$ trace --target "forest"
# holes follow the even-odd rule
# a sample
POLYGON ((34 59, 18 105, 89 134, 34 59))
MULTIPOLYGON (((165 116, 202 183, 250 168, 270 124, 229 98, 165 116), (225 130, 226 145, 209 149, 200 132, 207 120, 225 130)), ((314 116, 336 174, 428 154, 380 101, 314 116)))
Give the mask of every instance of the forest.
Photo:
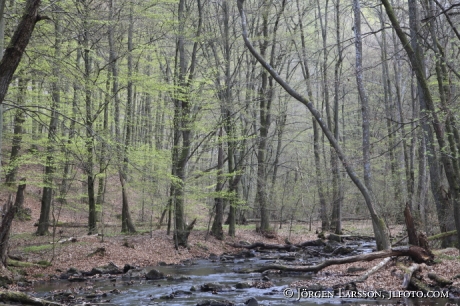
MULTIPOLYGON (((404 224, 404 209, 409 208, 417 228, 429 235, 457 231, 443 240, 443 246, 460 246, 460 148, 458 88, 460 77, 459 3, 452 0, 352 0, 105 0, 0 0, 0 51, 0 109, 1 187, 4 221, 11 206, 15 206, 17 218, 30 218, 31 212, 13 197, 22 187, 41 204, 35 235, 48 236, 63 215, 72 216, 74 223, 82 222, 88 234, 103 233, 105 226, 115 225, 120 233, 134 233, 146 228, 160 228, 173 237, 176 248, 187 246, 188 238, 196 225, 207 228, 216 239, 234 236, 237 223, 256 222, 258 232, 269 237, 285 222, 320 222, 317 230, 343 234, 343 220, 370 220, 379 251, 390 248, 389 224, 404 224)), ((7 225, 0 230, 2 264, 6 264, 7 225)))

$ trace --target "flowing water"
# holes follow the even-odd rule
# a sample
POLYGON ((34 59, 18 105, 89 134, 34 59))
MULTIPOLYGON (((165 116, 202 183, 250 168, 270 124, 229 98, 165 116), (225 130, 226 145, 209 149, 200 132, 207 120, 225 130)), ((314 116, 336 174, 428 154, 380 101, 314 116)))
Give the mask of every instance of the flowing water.
MULTIPOLYGON (((123 277, 112 279, 91 280, 92 284, 84 283, 72 283, 65 281, 48 282, 37 285, 35 289, 41 297, 50 298, 50 291, 55 290, 70 291, 72 287, 76 288, 91 285, 93 290, 100 290, 106 292, 117 288, 121 292, 117 294, 110 293, 105 297, 101 297, 98 302, 104 301, 110 305, 166 305, 170 306, 195 305, 204 300, 230 301, 238 305, 244 305, 249 298, 256 298, 260 305, 274 305, 278 306, 291 305, 335 305, 346 304, 351 305, 366 304, 381 305, 390 304, 415 305, 460 305, 460 300, 434 299, 410 299, 404 298, 388 300, 383 298, 377 299, 360 299, 335 296, 332 291, 323 293, 324 298, 306 297, 298 298, 298 292, 294 290, 291 297, 286 297, 284 293, 290 284, 296 281, 313 277, 312 275, 303 273, 279 274, 271 274, 267 276, 272 284, 269 288, 261 289, 254 288, 240 289, 235 289, 236 283, 247 282, 257 282, 264 283, 263 276, 259 273, 235 273, 240 269, 249 268, 269 263, 275 257, 282 253, 273 253, 267 258, 263 258, 264 255, 251 258, 222 261, 198 260, 189 265, 161 266, 155 268, 166 275, 171 275, 176 279, 181 276, 181 280, 162 280, 148 281, 140 279, 130 279, 123 277), (218 292, 204 292, 200 290, 200 286, 207 283, 218 283, 228 288, 218 292), (171 295, 175 295, 173 299, 168 299, 171 295), (197 288, 194 292, 192 287, 197 288)), ((369 252, 371 245, 367 248, 361 248, 360 252, 369 252)), ((88 298, 88 294, 82 292, 79 296, 88 298)))

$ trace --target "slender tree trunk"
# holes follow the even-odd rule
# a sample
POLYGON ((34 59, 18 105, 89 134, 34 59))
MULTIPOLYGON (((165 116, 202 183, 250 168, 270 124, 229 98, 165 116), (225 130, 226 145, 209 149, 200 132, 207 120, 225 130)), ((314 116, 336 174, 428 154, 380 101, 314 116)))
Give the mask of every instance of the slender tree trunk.
MULTIPOLYGON (((175 73, 176 91, 173 98, 174 104, 174 116, 173 121, 174 129, 174 133, 172 161, 172 175, 176 178, 176 182, 172 182, 171 189, 171 203, 174 208, 174 216, 175 226, 174 237, 176 247, 188 245, 188 237, 195 221, 188 226, 185 219, 185 194, 186 170, 190 154, 192 135, 192 124, 193 120, 190 102, 191 97, 188 92, 195 74, 195 70, 197 62, 198 42, 195 42, 190 56, 190 66, 187 67, 186 51, 185 25, 187 9, 189 9, 185 4, 185 0, 180 0, 178 7, 178 16, 179 26, 176 47, 176 62, 175 73)), ((197 4, 199 17, 196 35, 198 38, 201 34, 202 20, 202 8, 201 1, 197 0, 197 4)))
MULTIPOLYGON (((268 131, 271 123, 271 106, 273 93, 269 87, 268 73, 262 68, 260 86, 258 91, 259 107, 259 119, 260 123, 259 128, 259 135, 257 151, 257 181, 256 202, 260 211, 260 229, 262 232, 266 232, 270 230, 270 217, 268 204, 266 164, 267 144, 268 131)), ((269 42, 268 17, 269 11, 271 8, 268 0, 264 0, 262 7, 262 41, 260 44, 260 53, 265 57, 269 42)))
POLYGON ((355 45, 355 71, 357 86, 361 103, 362 117, 362 126, 363 138, 362 142, 363 158, 363 165, 364 181, 367 188, 372 193, 372 182, 370 158, 370 111, 367 94, 364 87, 362 59, 363 54, 362 47, 361 24, 361 15, 360 0, 353 0, 354 23, 355 45))
MULTIPOLYGON (((340 0, 336 0, 335 6, 336 22, 336 42, 338 58, 335 65, 334 74, 334 136, 337 141, 340 141, 339 128, 339 102, 340 78, 343 59, 343 51, 341 43, 340 30, 340 0)), ((332 147, 331 149, 331 162, 333 177, 333 196, 332 219, 333 226, 336 234, 342 233, 342 214, 343 192, 344 194, 343 187, 341 180, 339 165, 339 160, 335 151, 332 147)))
POLYGON ((125 123, 126 127, 125 139, 123 157, 123 164, 119 171, 119 175, 122 188, 122 232, 127 232, 131 233, 136 232, 129 209, 128 196, 127 197, 126 183, 128 168, 128 149, 131 143, 131 138, 133 126, 132 116, 133 108, 133 92, 132 69, 133 71, 132 62, 132 54, 133 46, 132 42, 133 30, 133 8, 131 3, 129 16, 128 43, 128 79, 127 92, 126 115, 125 123))
POLYGON ((223 147, 222 128, 220 128, 218 134, 218 153, 217 176, 217 181, 215 189, 216 194, 214 208, 215 206, 215 215, 213 224, 211 229, 211 233, 219 240, 223 240, 224 236, 223 229, 223 203, 224 199, 221 194, 223 187, 224 182, 223 181, 223 162, 224 156, 223 147))
MULTIPOLYGON (((316 181, 318 192, 319 199, 320 203, 320 207, 321 227, 323 232, 330 229, 330 225, 327 212, 327 206, 325 194, 324 189, 324 185, 323 178, 321 170, 321 163, 319 143, 319 139, 318 126, 316 121, 313 117, 313 130, 314 134, 313 137, 314 155, 315 165, 316 181)), ((296 3, 299 16, 299 22, 300 36, 302 48, 300 52, 302 57, 302 71, 304 79, 306 83, 308 94, 310 96, 312 96, 312 92, 310 82, 310 76, 307 59, 306 50, 306 42, 303 23, 302 18, 300 14, 301 10, 300 9, 299 0, 297 0, 296 3)))
POLYGON ((97 216, 95 196, 94 156, 94 136, 93 125, 94 121, 92 111, 92 106, 93 102, 92 98, 91 81, 91 58, 90 54, 88 22, 89 14, 88 2, 84 1, 83 6, 84 6, 83 35, 83 49, 84 71, 84 78, 85 86, 84 90, 85 96, 85 121, 86 137, 85 144, 86 152, 85 171, 87 178, 87 189, 89 213, 88 220, 88 233, 89 235, 97 233, 97 216))
MULTIPOLYGON (((20 77, 18 79, 18 93, 17 104, 19 107, 16 111, 14 119, 14 134, 13 138, 9 164, 8 165, 8 170, 5 179, 5 185, 12 187, 15 183, 16 176, 19 165, 18 164, 18 160, 22 142, 23 132, 23 124, 25 120, 25 116, 24 111, 21 107, 23 107, 25 103, 26 90, 27 86, 27 82, 24 78, 20 77)), ((3 125, 3 122, 0 124, 3 125)))
MULTIPOLYGON (((392 110, 394 106, 393 93, 391 88, 391 84, 387 54, 387 39, 386 32, 384 29, 382 32, 381 54, 382 60, 382 74, 384 95, 385 113, 387 117, 386 123, 388 138, 388 148, 390 160, 390 167, 392 175, 392 180, 394 187, 394 198, 395 202, 401 205, 403 202, 402 195, 403 197, 401 185, 402 185, 401 176, 398 165, 398 161, 395 146, 395 130, 391 120, 394 116, 394 112, 392 110)), ((383 13, 380 8, 379 13, 380 23, 383 30, 385 23, 383 16, 383 13)))
MULTIPOLYGON (((5 20, 4 15, 4 10, 6 2, 6 0, 0 0, 0 61, 3 56, 4 44, 5 20)), ((0 174, 2 173, 2 168, 1 163, 2 159, 2 155, 3 133, 3 104, 0 104, 0 174)), ((0 175, 0 180, 1 180, 1 176, 0 175)))
POLYGON ((55 79, 52 83, 52 102, 51 115, 48 133, 48 142, 46 151, 46 161, 44 179, 43 181, 44 185, 42 193, 40 216, 37 231, 37 235, 44 235, 48 233, 49 221, 49 216, 52 203, 54 187, 53 186, 55 167, 54 157, 55 153, 55 138, 57 134, 58 118, 58 110, 61 98, 61 91, 59 82, 60 70, 61 44, 61 29, 58 16, 54 21, 55 27, 55 38, 53 72, 55 79))
MULTIPOLYGON (((102 129, 102 133, 104 138, 108 137, 108 107, 110 100, 110 77, 111 73, 108 70, 107 76, 106 89, 104 105, 103 125, 102 129)), ((104 202, 105 189, 106 185, 106 179, 105 175, 100 175, 98 181, 98 186, 96 202, 96 207, 102 210, 102 206, 104 202)), ((99 163, 99 174, 104 174, 106 171, 108 159, 106 155, 107 155, 107 149, 106 140, 104 139, 101 144, 100 158, 99 163)))

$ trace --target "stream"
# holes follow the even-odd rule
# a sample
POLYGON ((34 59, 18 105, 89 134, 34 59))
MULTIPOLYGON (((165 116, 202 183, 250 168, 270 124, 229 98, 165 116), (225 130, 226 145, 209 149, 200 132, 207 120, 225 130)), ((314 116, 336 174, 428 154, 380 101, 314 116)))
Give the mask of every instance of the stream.
MULTIPOLYGON (((296 281, 314 277, 312 274, 300 273, 290 273, 261 275, 261 273, 235 273, 240 269, 249 268, 276 262, 282 264, 292 263, 293 259, 288 252, 251 252, 254 257, 244 258, 239 258, 228 255, 224 257, 189 261, 181 265, 158 266, 154 268, 164 274, 167 278, 156 280, 147 280, 143 278, 123 276, 112 276, 108 278, 96 278, 80 282, 72 282, 61 280, 36 284, 34 288, 39 298, 53 299, 72 294, 76 298, 73 302, 105 303, 102 305, 166 305, 170 306, 191 305, 227 305, 223 301, 229 301, 233 303, 228 305, 277 305, 338 305, 342 304, 353 305, 367 304, 380 305, 396 304, 411 305, 460 305, 460 300, 444 299, 429 299, 407 298, 389 299, 385 298, 371 299, 340 297, 330 289, 323 289, 323 298, 315 297, 303 297, 298 300, 298 292, 294 289, 290 298, 283 294, 290 284, 296 281), (203 286, 210 283, 214 284, 218 283, 222 287, 218 290, 202 291, 203 286), (240 285, 236 284, 258 282, 260 288, 252 288, 237 289, 240 285), (250 298, 255 298, 258 302, 245 304, 250 298), (212 304, 211 300, 221 302, 212 304), (269 284, 268 288, 263 288, 265 284, 269 284)), ((356 245, 355 252, 360 253, 372 252, 373 244, 365 243, 360 246, 356 245)), ((324 258, 313 258, 309 263, 319 263, 324 258)), ((295 258, 296 262, 304 260, 300 258, 295 258)))

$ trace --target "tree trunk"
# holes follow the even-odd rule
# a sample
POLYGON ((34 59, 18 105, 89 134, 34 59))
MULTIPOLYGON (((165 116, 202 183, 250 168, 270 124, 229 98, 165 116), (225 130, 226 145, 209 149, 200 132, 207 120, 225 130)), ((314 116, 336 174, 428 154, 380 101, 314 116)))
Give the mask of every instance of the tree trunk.
POLYGON ((129 209, 129 205, 126 186, 126 181, 128 169, 128 150, 131 143, 131 138, 133 126, 132 118, 133 106, 133 92, 132 69, 133 71, 132 57, 133 43, 132 45, 133 27, 133 8, 131 3, 129 16, 128 43, 128 80, 127 91, 126 116, 125 123, 126 127, 125 140, 123 154, 123 163, 119 170, 119 174, 122 190, 122 232, 127 233, 132 233, 136 232, 129 209))
POLYGON ((95 187, 94 164, 94 134, 93 127, 94 119, 92 113, 92 106, 93 102, 92 98, 91 81, 90 77, 92 70, 89 41, 89 24, 88 26, 89 10, 88 4, 85 0, 83 3, 84 8, 83 31, 83 43, 84 77, 85 86, 84 90, 85 96, 85 120, 86 138, 85 143, 86 155, 86 159, 84 167, 87 178, 87 196, 89 212, 88 219, 88 233, 89 235, 97 233, 97 216, 95 196, 95 187))
POLYGON ((362 47, 361 24, 361 15, 360 0, 353 0, 354 23, 355 45, 355 73, 359 97, 361 102, 362 118, 362 141, 363 163, 364 182, 368 190, 372 193, 372 188, 370 156, 370 111, 367 94, 364 87, 362 59, 363 55, 362 47))
MULTIPOLYGON (((388 0, 381 0, 385 8, 388 16, 408 56, 413 69, 425 98, 428 114, 431 116, 433 128, 435 132, 438 144, 441 149, 449 148, 451 150, 456 146, 453 137, 447 137, 447 143, 446 141, 443 127, 438 115, 425 74, 421 60, 419 57, 417 52, 413 50, 406 35, 401 28, 391 5, 388 0)), ((453 214, 457 230, 457 235, 458 245, 460 245, 460 189, 458 167, 456 159, 451 159, 450 155, 442 153, 441 160, 443 164, 447 180, 449 185, 453 203, 453 214)), ((455 155, 455 150, 450 153, 455 155)))
MULTIPOLYGON (((268 132, 271 122, 271 106, 273 93, 269 87, 268 73, 263 69, 261 72, 261 77, 260 86, 258 90, 259 110, 259 135, 257 151, 257 159, 256 200, 256 204, 259 208, 261 222, 260 227, 260 232, 268 232, 270 229, 270 219, 267 189, 266 156, 267 150, 268 132)), ((265 0, 262 6, 263 7, 262 18, 262 41, 260 44, 260 53, 265 57, 268 46, 269 40, 268 34, 268 13, 271 7, 268 5, 267 0, 265 0)))
MULTIPOLYGON (((172 176, 175 177, 175 181, 171 183, 171 195, 170 204, 174 209, 174 219, 175 223, 174 238, 176 249, 180 246, 187 247, 188 243, 188 237, 193 227, 194 221, 188 226, 185 219, 185 188, 187 164, 190 157, 190 153, 192 138, 192 123, 193 119, 190 99, 192 98, 189 94, 188 90, 195 75, 195 70, 197 63, 198 42, 194 42, 192 51, 190 57, 190 66, 187 68, 187 51, 185 47, 186 39, 185 34, 186 9, 185 0, 180 0, 178 7, 178 31, 176 47, 175 88, 173 99, 174 105, 174 111, 173 124, 174 128, 172 156, 172 176)), ((199 17, 196 35, 198 38, 201 34, 202 20, 202 8, 201 1, 197 0, 198 13, 199 17)))
POLYGON ((11 82, 14 73, 19 64, 26 47, 28 44, 36 23, 45 17, 38 16, 38 9, 41 2, 40 0, 28 0, 20 22, 16 28, 8 46, 6 49, 0 62, 0 104, 2 104, 8 90, 8 87, 11 82))
POLYGON ((52 100, 51 115, 48 133, 48 140, 46 152, 46 162, 43 183, 44 185, 42 193, 41 204, 40 217, 37 230, 37 234, 42 236, 48 234, 49 218, 53 196, 53 177, 55 170, 54 160, 55 150, 55 140, 58 123, 58 109, 60 104, 61 96, 59 80, 60 70, 61 42, 61 30, 59 20, 59 18, 55 18, 55 44, 53 69, 53 73, 55 80, 52 84, 52 100))
POLYGON ((14 218, 15 212, 15 208, 13 205, 12 195, 10 193, 7 203, 3 206, 7 209, 4 213, 0 227, 0 264, 2 267, 6 267, 8 255, 8 246, 10 234, 11 225, 14 218))
MULTIPOLYGON (((384 93, 384 100, 385 114, 387 118, 386 123, 388 138, 388 146, 390 167, 392 176, 391 176, 394 188, 394 199, 397 204, 401 204, 403 202, 402 197, 403 195, 401 186, 402 182, 398 164, 397 151, 395 141, 395 135, 396 130, 393 126, 392 119, 394 117, 394 113, 393 109, 395 104, 394 103, 393 92, 391 88, 391 84, 388 61, 387 40, 386 32, 384 29, 382 32, 381 48, 382 68, 382 81, 384 93)), ((383 17, 383 13, 380 8, 379 11, 380 26, 383 29, 385 25, 385 21, 383 17)))
MULTIPOLYGON (((320 203, 320 211, 321 225, 322 231, 330 230, 330 225, 327 212, 327 205, 325 196, 323 178, 321 170, 321 157, 319 143, 319 139, 318 126, 316 120, 312 117, 313 131, 313 141, 314 153, 315 167, 316 181, 318 192, 319 199, 320 203)), ((303 23, 302 20, 300 7, 299 0, 296 1, 297 6, 297 10, 299 15, 299 23, 301 44, 302 48, 299 52, 302 58, 301 64, 303 76, 307 86, 308 95, 312 96, 310 81, 310 76, 307 59, 306 50, 306 43, 303 23)))
MULTIPOLYGON (((0 0, 0 61, 3 57, 4 49, 4 43, 5 25, 4 10, 6 2, 6 0, 0 0)), ((0 173, 2 173, 2 154, 3 134, 3 105, 4 104, 0 103, 0 173)), ((0 179, 1 181, 1 177, 0 175, 0 179)))
POLYGON ((308 108, 321 128, 323 132, 329 141, 330 145, 334 148, 338 156, 354 184, 358 187, 364 198, 372 219, 373 227, 378 249, 381 250, 390 248, 390 243, 385 224, 383 220, 376 212, 374 207, 375 203, 372 195, 356 174, 348 159, 342 151, 342 149, 325 123, 321 115, 313 105, 311 101, 311 97, 307 98, 298 93, 284 81, 266 61, 260 55, 254 48, 248 38, 247 33, 247 23, 245 14, 243 10, 243 0, 238 0, 238 7, 242 21, 243 37, 246 45, 251 53, 272 76, 290 95, 308 108))
POLYGON ((211 230, 212 235, 218 239, 222 241, 224 237, 223 228, 223 203, 224 199, 221 194, 223 189, 223 161, 224 157, 223 147, 222 128, 220 128, 218 135, 218 153, 217 176, 217 181, 215 189, 216 194, 214 208, 215 206, 215 212, 214 219, 211 230))
MULTIPOLYGON (((14 134, 12 142, 12 146, 11 150, 10 159, 7 172, 5 179, 5 185, 12 187, 15 183, 16 176, 19 165, 17 163, 21 146, 23 134, 23 124, 25 120, 25 116, 24 111, 21 107, 23 107, 25 103, 25 98, 27 86, 27 82, 24 78, 20 77, 18 80, 18 87, 19 91, 18 93, 17 104, 19 107, 16 111, 14 119, 14 134)), ((3 121, 1 121, 0 125, 3 125, 3 121)))
MULTIPOLYGON (((332 219, 332 224, 335 229, 335 233, 338 234, 342 233, 342 206, 344 195, 343 186, 339 166, 339 160, 335 151, 332 147, 331 150, 331 162, 333 178, 333 196, 332 219)), ((339 95, 341 70, 343 59, 340 32, 340 0, 336 0, 335 8, 336 18, 336 41, 338 57, 335 65, 334 74, 334 136, 337 141, 340 141, 339 128, 339 95)))

